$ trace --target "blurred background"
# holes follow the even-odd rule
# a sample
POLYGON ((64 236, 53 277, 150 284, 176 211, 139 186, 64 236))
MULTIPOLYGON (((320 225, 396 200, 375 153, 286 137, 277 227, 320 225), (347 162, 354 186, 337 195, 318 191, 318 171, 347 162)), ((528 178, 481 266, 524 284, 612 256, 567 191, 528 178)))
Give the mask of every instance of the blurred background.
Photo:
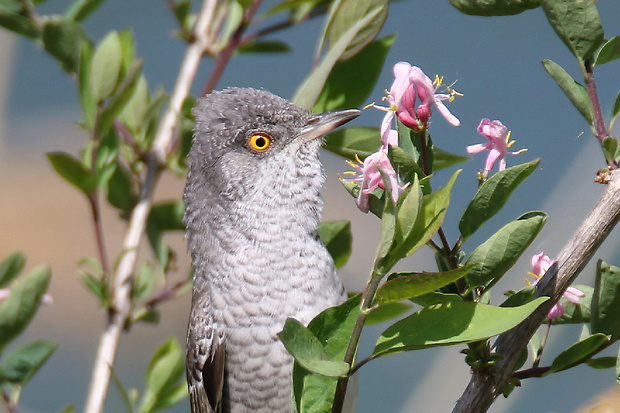
MULTIPOLYGON (((508 159, 508 166, 542 157, 539 169, 518 189, 506 207, 464 245, 467 253, 507 222, 530 210, 543 210, 550 215, 545 229, 520 261, 496 288, 496 292, 524 287, 531 255, 543 250, 553 259, 605 188, 592 182, 596 171, 606 165, 588 126, 540 64, 543 59, 553 59, 579 80, 577 63, 549 26, 540 8, 511 17, 483 18, 462 15, 446 1, 403 0, 393 3, 381 36, 399 33, 378 83, 368 103, 379 102, 393 81, 392 65, 402 59, 420 67, 432 78, 436 72, 463 95, 448 107, 461 121, 460 128, 453 128, 436 113, 431 130, 436 147, 463 155, 467 145, 485 141, 475 130, 482 118, 498 119, 508 126, 517 142, 513 149, 528 148, 528 152, 508 159)), ((71 403, 83 409, 97 343, 105 322, 103 314, 76 274, 79 258, 97 255, 88 206, 82 196, 55 174, 45 157, 47 151, 64 150, 77 155, 87 138, 75 124, 81 118, 75 81, 34 44, 2 30, 0 37, 0 258, 19 248, 28 254, 28 269, 44 262, 51 264, 53 305, 43 306, 22 339, 47 338, 59 341, 59 348, 24 391, 20 405, 23 412, 57 412, 71 403)), ((470 378, 459 346, 395 355, 371 363, 361 370, 359 412, 449 412, 470 378)), ((109 31, 131 27, 136 39, 138 56, 145 57, 144 72, 153 90, 159 83, 172 90, 185 45, 172 34, 176 24, 164 1, 130 0, 109 0, 84 23, 95 42, 109 31)), ((235 56, 217 87, 244 86, 266 89, 289 99, 311 69, 313 51, 323 23, 317 19, 272 36, 289 42, 294 51, 283 54, 235 56)), ((497 400, 490 412, 571 412, 600 402, 593 399, 615 387, 615 371, 580 367, 543 379, 529 379, 507 399, 497 400)), ((341 273, 350 291, 360 291, 369 273, 379 228, 377 218, 360 213, 338 181, 338 175, 349 168, 344 161, 326 152, 323 157, 328 175, 324 220, 351 219, 354 237, 353 254, 341 273)), ((149 358, 168 337, 175 336, 184 343, 190 294, 163 306, 161 323, 156 327, 139 323, 122 339, 115 369, 124 386, 142 389, 149 358)), ((443 227, 452 243, 456 240, 458 219, 477 188, 476 171, 484 166, 485 155, 479 155, 465 163, 443 227)), ((620 84, 620 61, 601 66, 594 74, 607 120, 620 84)), ((579 327, 553 327, 542 365, 579 337, 579 327)), ((620 34, 620 8, 617 1, 601 0, 597 4, 608 39, 620 34)), ((110 252, 117 251, 123 236, 123 224, 113 210, 105 210, 104 217, 106 243, 110 252)), ((398 269, 416 271, 436 269, 433 256, 427 247, 399 265, 398 269)), ((620 237, 616 230, 594 257, 620 265, 620 237)), ((159 187, 157 199, 180 198, 185 181, 168 176, 159 187)), ((173 235, 170 242, 179 255, 179 279, 186 275, 190 265, 181 233, 173 235)), ((374 326, 365 330, 360 355, 368 354, 384 326, 374 326)), ((355 125, 379 126, 383 113, 369 108, 355 121, 355 125)), ((205 59, 192 91, 200 94, 213 62, 205 59)), ((63 0, 51 0, 41 6, 42 13, 64 12, 70 2, 63 0)), ((125 411, 118 392, 112 385, 106 412, 125 411)), ((594 267, 591 262, 577 282, 593 285, 594 267)), ((445 183, 453 170, 439 172, 434 184, 445 183)), ((189 411, 186 400, 171 411, 189 411)), ((605 355, 615 355, 615 346, 605 355)))

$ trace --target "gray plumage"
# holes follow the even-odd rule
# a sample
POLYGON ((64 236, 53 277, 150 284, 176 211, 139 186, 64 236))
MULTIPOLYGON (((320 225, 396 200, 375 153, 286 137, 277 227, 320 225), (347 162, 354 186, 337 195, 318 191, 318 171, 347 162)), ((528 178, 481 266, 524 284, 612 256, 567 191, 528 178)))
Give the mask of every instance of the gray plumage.
POLYGON ((319 159, 320 137, 358 115, 354 110, 312 115, 292 103, 263 90, 232 88, 201 98, 195 108, 196 124, 185 191, 187 239, 194 270, 192 301, 187 341, 187 374, 192 412, 293 412, 291 378, 293 360, 277 337, 288 317, 293 317, 305 324, 325 308, 339 304, 346 299, 346 293, 334 267, 333 261, 318 235, 318 227, 323 205, 321 194, 324 176, 319 159))

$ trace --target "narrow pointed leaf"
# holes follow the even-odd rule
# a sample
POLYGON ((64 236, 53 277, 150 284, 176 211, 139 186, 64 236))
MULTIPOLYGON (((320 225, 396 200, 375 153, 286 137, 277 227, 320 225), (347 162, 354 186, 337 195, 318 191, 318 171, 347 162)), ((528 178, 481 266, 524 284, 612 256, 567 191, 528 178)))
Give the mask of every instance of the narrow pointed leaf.
POLYGON ((474 233, 488 220, 493 216, 500 211, 516 188, 536 169, 540 162, 540 158, 527 163, 511 167, 495 174, 485 182, 481 186, 463 214, 459 223, 459 229, 464 240, 465 240, 474 233))
POLYGON ((18 384, 23 387, 47 360, 57 348, 58 344, 47 340, 38 340, 12 349, 4 358, 2 368, 6 379, 12 383, 18 384))
POLYGON ((591 124, 593 121, 593 109, 585 88, 577 82, 560 66, 556 63, 550 60, 544 60, 543 65, 545 69, 551 76, 588 123, 591 124))
POLYGON ((608 357, 601 357, 589 359, 586 363, 589 366, 596 369, 603 369, 612 368, 616 366, 616 357, 606 356, 608 357))
POLYGON ((436 171, 450 167, 457 164, 471 159, 471 156, 464 156, 451 153, 443 150, 433 146, 433 155, 434 159, 433 166, 433 170, 436 171))
POLYGON ((20 280, 11 289, 11 293, 0 305, 0 351, 12 340, 20 334, 26 327, 34 316, 40 305, 42 297, 47 290, 51 278, 49 267, 45 266, 41 266, 36 268, 20 280))
POLYGON ((346 375, 349 370, 349 365, 342 361, 335 361, 330 359, 319 340, 315 337, 311 331, 298 321, 292 318, 288 318, 282 331, 278 336, 286 348, 293 356, 299 364, 311 372, 331 377, 341 377, 346 375))
POLYGON ((367 315, 365 322, 365 326, 370 325, 382 323, 395 318, 410 310, 413 305, 401 302, 393 302, 391 303, 385 304, 375 308, 371 313, 367 315))
POLYGON ((548 216, 542 212, 529 212, 501 228, 486 241, 475 249, 467 260, 466 265, 481 263, 482 265, 471 271, 467 276, 470 287, 483 286, 487 289, 494 284, 516 263, 519 258, 536 237, 542 229, 548 216))
POLYGON ((125 106, 129 101, 133 95, 138 85, 144 61, 141 59, 135 62, 129 70, 126 76, 119 85, 116 91, 100 114, 99 119, 99 129, 101 134, 106 134, 111 126, 115 118, 119 116, 125 106))
POLYGON ((344 53, 351 42, 356 38, 357 34, 382 12, 381 8, 376 8, 371 11, 362 19, 358 21, 347 30, 330 49, 324 57, 318 67, 311 73, 297 90, 293 99, 293 102, 302 107, 308 109, 312 108, 317 100, 334 66, 344 53))
POLYGON ((620 325, 617 320, 620 320, 620 268, 615 266, 610 265, 599 259, 597 266, 595 286, 592 301, 592 318, 591 325, 593 333, 603 333, 610 336, 614 340, 620 338, 620 325))
POLYGON ((480 16, 502 16, 518 14, 529 9, 540 7, 540 0, 449 0, 452 5, 464 14, 480 16))
POLYGON ((6 288, 11 281, 16 278, 18 274, 22 271, 25 265, 26 261, 26 257, 22 251, 16 251, 3 260, 0 264, 0 288, 6 288))
POLYGON ((426 308, 396 323, 390 327, 381 335, 373 352, 373 357, 394 353, 431 347, 458 344, 481 340, 497 335, 514 327, 525 319, 541 304, 549 297, 541 297, 525 305, 517 307, 506 308, 471 302, 452 302, 426 308))
POLYGON ((596 57, 595 61, 595 65, 601 65, 612 61, 620 58, 620 36, 615 36, 615 37, 606 42, 599 51, 596 57))
POLYGON ((54 152, 46 154, 53 167, 60 176, 83 192, 88 195, 96 188, 96 179, 92 172, 85 167, 78 159, 69 154, 62 152, 54 152))
POLYGON ((286 53, 291 52, 291 47, 286 43, 281 41, 271 40, 267 40, 263 41, 257 41, 247 44, 241 45, 237 50, 238 53, 286 53))
POLYGON ((378 10, 380 11, 369 20, 349 43, 345 51, 339 59, 346 60, 353 56, 361 50, 376 37, 383 25, 387 17, 389 5, 389 0, 339 0, 332 3, 332 7, 326 29, 325 35, 325 39, 330 49, 347 33, 349 29, 362 19, 378 10))
POLYGON ((417 297, 432 292, 437 289, 452 283, 468 274, 474 267, 475 267, 476 266, 462 267, 448 272, 428 273, 399 273, 390 275, 390 279, 378 289, 375 298, 375 302, 380 305, 417 297))
POLYGON ((353 108, 362 106, 372 91, 377 81, 387 55, 397 35, 392 35, 385 38, 374 41, 348 60, 339 62, 333 68, 318 99, 313 108, 312 112, 319 113, 342 108, 353 108))
POLYGON ((319 235, 332 257, 337 268, 340 268, 345 265, 351 253, 352 238, 351 233, 350 221, 346 220, 342 220, 336 221, 321 222, 319 226, 319 235))
POLYGON ((44 22, 42 33, 42 39, 45 49, 53 56, 60 61, 64 70, 71 73, 77 73, 82 40, 89 41, 88 37, 81 26, 73 21, 60 16, 53 16, 44 22))
MULTIPOLYGON (((359 294, 350 298, 344 303, 339 306, 330 308, 324 311, 309 323, 308 328, 321 343, 326 353, 331 360, 343 360, 356 320, 359 314, 360 298, 359 294)), ((309 412, 330 411, 333 401, 338 378, 329 377, 311 373, 296 362, 293 371, 293 383, 294 397, 298 413, 309 412)))
POLYGON ((605 334, 598 333, 572 345, 557 356, 552 363, 550 371, 545 374, 549 374, 564 370, 573 366, 581 362, 599 349, 602 345, 606 344, 608 340, 605 334))
POLYGON ((4 7, 0 7, 0 26, 6 29, 31 38, 32 39, 37 39, 40 34, 40 28, 36 25, 34 20, 28 17, 19 14, 21 7, 18 8, 15 12, 8 10, 4 7))
POLYGON ((85 19, 95 11, 105 0, 76 0, 74 2, 66 13, 65 16, 69 19, 79 22, 85 19))
POLYGON ((149 412, 154 410, 158 403, 177 391, 178 382, 183 378, 185 371, 185 363, 184 354, 176 338, 172 337, 163 345, 159 348, 152 358, 147 371, 146 380, 146 391, 141 409, 142 412, 149 412))
POLYGON ((550 24, 561 39, 571 51, 574 55, 584 61, 592 57, 595 52, 604 41, 604 34, 598 11, 595 3, 591 0, 541 0, 541 6, 550 24))
POLYGON ((122 47, 118 32, 113 31, 108 34, 99 44, 94 52, 89 79, 91 90, 96 101, 101 101, 110 96, 115 89, 117 84, 122 64, 122 47))

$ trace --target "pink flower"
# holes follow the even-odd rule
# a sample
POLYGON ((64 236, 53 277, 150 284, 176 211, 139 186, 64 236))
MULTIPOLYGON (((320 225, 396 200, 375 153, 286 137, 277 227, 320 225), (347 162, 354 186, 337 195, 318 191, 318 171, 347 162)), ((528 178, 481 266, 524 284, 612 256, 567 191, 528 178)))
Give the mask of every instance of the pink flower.
MULTIPOLYGON (((398 200, 404 189, 399 184, 398 176, 393 168, 387 155, 387 149, 382 147, 379 151, 370 155, 362 163, 358 158, 358 164, 351 162, 348 163, 358 171, 359 175, 354 178, 343 180, 350 182, 360 182, 361 188, 355 203, 362 212, 367 213, 370 207, 369 202, 369 195, 378 187, 382 189, 386 188, 381 172, 388 178, 391 191, 390 195, 395 202, 398 200)), ((344 174, 356 174, 352 170, 344 174)))
POLYGON ((436 94, 437 89, 441 87, 443 79, 436 76, 435 83, 431 81, 420 68, 413 66, 406 62, 398 62, 393 69, 395 79, 387 96, 389 107, 373 106, 386 112, 381 129, 382 143, 387 146, 390 133, 393 118, 396 114, 402 123, 408 127, 417 130, 426 128, 432 113, 431 108, 433 103, 452 126, 459 126, 460 122, 447 108, 443 103, 444 99, 451 101, 460 94, 447 86, 448 94, 436 94))
MULTIPOLYGON (((530 285, 535 286, 538 282, 551 266, 554 262, 544 252, 534 255, 531 260, 532 268, 530 275, 536 278, 536 281, 530 285)), ((583 292, 573 287, 568 287, 566 291, 563 293, 563 297, 572 303, 577 305, 580 304, 579 299, 585 296, 583 292)), ((560 317, 564 314, 563 304, 558 301, 550 310, 546 318, 550 320, 560 317)))
POLYGON ((507 149, 511 147, 516 141, 510 141, 510 133, 504 125, 498 120, 491 121, 486 118, 482 120, 477 129, 480 134, 488 139, 488 143, 471 145, 466 148, 469 155, 477 154, 484 151, 489 151, 484 170, 486 174, 492 170, 497 159, 500 159, 499 167, 499 171, 506 170, 506 161, 505 159, 507 154, 516 155, 528 150, 526 148, 515 152, 507 152, 507 149))

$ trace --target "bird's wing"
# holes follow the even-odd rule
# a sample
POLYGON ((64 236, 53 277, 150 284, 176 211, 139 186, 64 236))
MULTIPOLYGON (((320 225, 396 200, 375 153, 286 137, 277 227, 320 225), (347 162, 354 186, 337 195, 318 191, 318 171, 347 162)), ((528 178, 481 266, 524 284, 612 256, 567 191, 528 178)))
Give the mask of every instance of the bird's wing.
POLYGON ((198 320, 193 318, 188 332, 186 362, 186 372, 190 397, 191 413, 222 413, 222 397, 224 381, 225 348, 223 334, 217 330, 210 320, 198 320))

